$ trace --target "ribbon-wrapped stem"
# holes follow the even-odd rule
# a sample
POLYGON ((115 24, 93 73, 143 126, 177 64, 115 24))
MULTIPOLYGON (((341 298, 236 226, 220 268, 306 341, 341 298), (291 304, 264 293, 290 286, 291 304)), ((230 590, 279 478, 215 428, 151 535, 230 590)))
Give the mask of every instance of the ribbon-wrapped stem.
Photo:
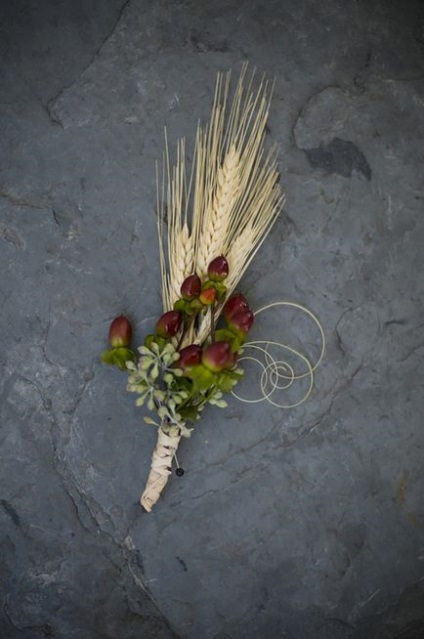
POLYGON ((181 438, 181 434, 177 435, 167 434, 161 426, 158 431, 158 440, 152 456, 151 468, 144 491, 141 497, 140 502, 146 511, 150 512, 158 500, 172 473, 172 464, 173 458, 178 448, 181 438))

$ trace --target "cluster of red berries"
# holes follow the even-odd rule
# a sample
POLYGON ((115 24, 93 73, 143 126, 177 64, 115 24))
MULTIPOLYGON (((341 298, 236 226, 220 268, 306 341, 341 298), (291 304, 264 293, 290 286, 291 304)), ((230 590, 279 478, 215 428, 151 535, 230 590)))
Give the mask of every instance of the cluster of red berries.
MULTIPOLYGON (((236 352, 244 340, 254 321, 254 317, 246 299, 242 294, 234 294, 226 303, 223 310, 223 315, 228 326, 224 329, 220 329, 211 335, 212 342, 202 348, 196 344, 192 344, 179 351, 180 358, 174 365, 187 373, 194 367, 202 364, 210 371, 217 372, 234 367, 236 362, 236 352)), ((208 268, 208 279, 202 284, 200 277, 196 274, 192 274, 185 279, 181 287, 181 298, 174 304, 174 309, 163 314, 156 324, 156 334, 162 338, 167 339, 177 336, 184 324, 185 318, 193 318, 206 307, 211 307, 225 295, 226 289, 224 282, 228 275, 229 269, 228 263, 225 257, 221 255, 212 260, 208 268)))
MULTIPOLYGON (((226 326, 215 331, 212 326, 211 342, 202 347, 196 344, 192 344, 179 350, 179 357, 174 366, 182 370, 187 374, 196 366, 202 365, 212 373, 234 368, 239 350, 253 324, 254 316, 245 297, 240 292, 229 297, 223 308, 223 315, 226 326)), ((208 277, 204 284, 196 273, 188 276, 181 285, 181 298, 174 304, 174 309, 163 314, 157 322, 155 335, 146 336, 145 345, 150 346, 152 342, 160 343, 182 334, 190 321, 194 321, 196 315, 206 308, 211 307, 224 296, 227 290, 224 282, 230 272, 226 258, 221 255, 212 260, 208 268, 208 277)), ((112 322, 109 332, 110 345, 116 350, 130 345, 131 337, 131 325, 127 318, 121 315, 112 322)))
POLYGON ((236 363, 238 351, 253 323, 254 317, 246 299, 242 294, 238 293, 230 297, 223 308, 223 314, 227 327, 219 330, 215 334, 216 340, 202 348, 194 343, 182 349, 179 353, 180 357, 175 366, 187 372, 196 365, 202 364, 209 370, 213 372, 219 372, 225 369, 232 369, 236 363))
POLYGON ((229 271, 228 262, 224 256, 218 256, 209 264, 208 271, 208 278, 203 284, 200 278, 197 274, 193 274, 187 277, 182 284, 180 291, 181 297, 174 303, 174 309, 163 314, 158 321, 156 325, 156 334, 163 338, 167 339, 176 336, 182 328, 185 316, 189 318, 193 318, 201 311, 207 307, 210 307, 225 294, 226 290, 224 282, 228 275, 229 271))

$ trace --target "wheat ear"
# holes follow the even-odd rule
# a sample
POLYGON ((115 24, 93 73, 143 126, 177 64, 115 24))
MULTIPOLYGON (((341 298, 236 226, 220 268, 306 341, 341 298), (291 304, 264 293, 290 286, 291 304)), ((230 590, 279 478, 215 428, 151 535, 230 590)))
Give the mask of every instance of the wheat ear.
POLYGON ((213 258, 223 253, 226 247, 226 240, 231 222, 233 208, 238 196, 240 184, 239 154, 234 145, 225 157, 224 161, 217 173, 215 192, 204 218, 205 223, 196 241, 197 248, 196 255, 196 266, 201 277, 206 276, 208 266, 213 258))
POLYGON ((194 240, 189 228, 187 214, 187 194, 188 188, 186 179, 185 162, 185 140, 180 140, 177 147, 177 164, 171 171, 169 156, 169 151, 166 128, 165 131, 165 152, 163 160, 162 181, 160 183, 158 166, 156 164, 157 205, 157 227, 158 231, 163 303, 165 311, 170 309, 180 294, 180 287, 185 278, 194 271, 194 240))

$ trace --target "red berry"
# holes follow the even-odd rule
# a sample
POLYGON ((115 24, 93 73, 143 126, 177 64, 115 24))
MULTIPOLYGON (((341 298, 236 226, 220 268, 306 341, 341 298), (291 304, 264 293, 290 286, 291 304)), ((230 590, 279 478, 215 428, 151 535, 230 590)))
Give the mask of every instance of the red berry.
POLYGON ((219 372, 229 365, 232 359, 231 347, 230 343, 223 341, 218 341, 206 346, 202 354, 202 362, 204 366, 213 372, 219 372))
POLYGON ((123 347, 128 347, 131 341, 132 333, 132 329, 131 324, 125 316, 121 315, 115 318, 111 324, 109 330, 109 342, 112 348, 123 347))
POLYGON ((234 315, 243 311, 250 310, 249 304, 243 294, 237 293, 229 298, 224 306, 223 311, 224 316, 227 322, 231 319, 234 315))
POLYGON ((182 349, 179 353, 180 357, 175 363, 175 367, 186 370, 196 365, 200 364, 202 356, 202 350, 200 346, 193 344, 182 349))
POLYGON ((156 332, 159 336, 164 338, 168 338, 172 337, 176 335, 180 329, 182 322, 182 314, 178 311, 173 310, 167 312, 161 316, 156 325, 156 332))
POLYGON ((226 368, 230 369, 235 367, 238 357, 236 352, 231 352, 229 359, 227 363, 226 368))
POLYGON ((229 270, 229 266, 227 261, 225 257, 221 255, 212 260, 208 268, 208 275, 211 280, 216 281, 223 281, 228 276, 229 270))
POLYGON ((244 310, 234 314, 228 321, 228 325, 232 328, 234 328, 243 333, 246 334, 250 331, 254 321, 254 317, 253 313, 250 309, 248 310, 244 310))
POLYGON ((202 304, 207 305, 209 306, 213 304, 216 298, 216 289, 213 287, 209 287, 201 291, 199 298, 202 303, 202 304))
POLYGON ((181 287, 181 295, 185 300, 190 301, 200 296, 201 290, 201 280, 197 274, 194 274, 187 277, 184 281, 181 287))

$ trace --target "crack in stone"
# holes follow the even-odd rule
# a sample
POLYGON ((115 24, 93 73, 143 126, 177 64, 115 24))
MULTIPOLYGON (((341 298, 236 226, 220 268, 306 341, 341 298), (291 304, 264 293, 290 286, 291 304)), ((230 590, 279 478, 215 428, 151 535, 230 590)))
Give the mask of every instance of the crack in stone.
POLYGON ((335 89, 343 92, 343 88, 338 85, 334 84, 330 84, 315 90, 305 99, 298 110, 293 124, 290 131, 290 135, 293 146, 300 151, 304 152, 305 149, 298 146, 296 136, 295 130, 298 122, 304 115, 305 111, 312 100, 329 89, 335 89))
POLYGON ((414 75, 405 77, 399 77, 387 78, 382 81, 389 82, 409 82, 417 80, 424 80, 424 74, 416 74, 418 75, 414 75))
POLYGON ((356 626, 342 619, 335 617, 323 617, 324 621, 332 623, 332 624, 336 624, 343 627, 354 630, 356 629, 356 626))
POLYGON ((232 458, 249 452, 261 444, 272 435, 275 430, 280 424, 280 422, 274 424, 268 432, 259 440, 253 443, 249 446, 245 448, 237 450, 232 453, 227 455, 215 462, 210 463, 205 466, 201 468, 191 470, 190 473, 199 473, 203 472, 207 469, 212 468, 217 466, 221 466, 226 463, 232 458))
MULTIPOLYGON (((287 449, 295 445, 318 428, 326 416, 331 413, 335 401, 341 392, 351 384, 353 380, 363 367, 363 360, 357 367, 335 390, 329 404, 319 418, 315 420, 309 427, 304 428, 294 440, 289 443, 279 445, 278 448, 287 449)), ((258 441, 247 447, 236 451, 215 462, 205 465, 207 466, 189 471, 193 473, 204 472, 205 468, 212 468, 216 466, 220 466, 224 463, 226 463, 235 456, 242 455, 249 452, 261 444, 272 435, 273 432, 281 425, 281 421, 277 421, 268 433, 258 441)), ((255 467, 261 466, 261 460, 267 455, 268 451, 265 451, 260 457, 255 467)), ((209 490, 204 494, 217 491, 209 490)), ((238 481, 244 473, 241 473, 241 476, 236 479, 238 481)), ((197 496, 191 499, 196 499, 201 498, 197 496)))
POLYGON ((18 206, 40 210, 50 210, 51 207, 43 202, 37 204, 28 200, 24 198, 16 197, 12 195, 3 189, 0 192, 0 197, 6 200, 14 206, 18 206))
MULTIPOLYGON (((69 239, 73 237, 68 226, 68 221, 66 214, 61 216, 50 197, 45 198, 41 198, 37 201, 33 201, 26 198, 16 197, 3 188, 0 191, 0 197, 8 202, 12 206, 17 207, 30 208, 36 210, 50 212, 54 223, 61 231, 64 236, 69 239)), ((24 248, 25 243, 15 231, 1 224, 0 232, 6 240, 20 248, 24 248), (1 229, 3 227, 3 234, 1 229), (14 236, 16 233, 16 239, 14 236)), ((79 211, 74 208, 73 215, 68 217, 75 218, 79 211)))
POLYGON ((5 598, 3 604, 3 611, 6 618, 12 627, 19 631, 23 630, 22 629, 22 628, 16 625, 13 620, 8 610, 7 603, 7 598, 5 598))
POLYGON ((319 427, 324 419, 331 414, 334 403, 340 394, 342 392, 351 384, 353 380, 363 367, 363 362, 361 362, 351 375, 348 376, 343 382, 334 392, 329 404, 324 411, 309 427, 307 426, 294 440, 289 443, 280 445, 279 448, 286 449, 290 448, 309 435, 319 427))
POLYGON ((16 510, 13 505, 6 500, 1 498, 0 502, 0 506, 1 505, 4 511, 11 520, 15 526, 19 527, 20 525, 20 518, 16 510))
MULTIPOLYGON (((88 496, 69 475, 65 463, 59 463, 56 454, 53 458, 53 470, 59 478, 62 487, 73 507, 77 520, 81 526, 90 536, 94 533, 101 536, 106 549, 109 549, 108 558, 117 568, 122 568, 122 561, 118 561, 121 556, 135 585, 140 588, 158 613, 163 624, 172 634, 175 639, 181 639, 173 629, 149 590, 144 583, 144 573, 142 561, 138 551, 130 548, 126 544, 122 544, 114 538, 112 533, 105 531, 97 516, 96 508, 100 511, 113 527, 113 522, 97 501, 88 496)), ((52 444, 54 451, 57 449, 52 436, 52 444)), ((33 383, 36 389, 41 393, 40 389, 33 383)))
POLYGON ((415 345, 407 351, 407 352, 403 357, 399 359, 399 362, 404 362, 408 359, 418 351, 424 347, 424 342, 415 345))
POLYGON ((42 632, 44 637, 54 637, 54 630, 51 624, 38 624, 23 626, 19 626, 13 619, 11 615, 8 610, 7 601, 7 595, 3 603, 3 609, 4 615, 12 627, 20 632, 27 631, 38 630, 42 632))
POLYGON ((69 90, 80 80, 83 75, 93 64, 99 56, 103 48, 113 35, 121 20, 125 11, 131 2, 131 0, 126 0, 121 7, 115 22, 113 26, 92 55, 90 60, 74 80, 69 84, 64 86, 53 96, 47 100, 46 104, 43 105, 49 119, 54 125, 58 125, 62 128, 64 128, 61 120, 58 115, 53 113, 54 106, 64 92, 69 90))
POLYGON ((366 54, 366 58, 364 63, 362 66, 353 77, 353 85, 362 92, 366 91, 365 90, 365 83, 360 81, 360 77, 363 73, 369 69, 372 63, 372 59, 373 51, 370 47, 366 54))
POLYGON ((164 625, 172 634, 173 639, 185 639, 177 633, 174 629, 169 621, 159 607, 155 600, 153 596, 143 583, 137 576, 131 567, 130 563, 127 563, 128 568, 134 580, 134 583, 141 589, 142 589, 154 608, 159 614, 161 620, 164 625))
MULTIPOLYGON (((199 495, 196 495, 192 497, 188 497, 188 499, 182 499, 175 501, 171 502, 171 506, 178 506, 189 501, 190 503, 193 502, 197 501, 208 495, 212 495, 218 492, 222 492, 225 488, 223 489, 209 489, 205 491, 199 495)), ((212 464, 208 466, 208 467, 212 466, 212 464)), ((230 483, 234 483, 236 482, 232 482, 230 483)), ((174 519, 172 523, 175 521, 174 519)), ((164 528, 161 532, 163 532, 164 528)))
MULTIPOLYGON (((49 430, 50 438, 53 454, 53 468, 55 472, 61 480, 61 484, 73 505, 78 519, 82 527, 92 533, 92 529, 86 525, 85 520, 80 512, 80 506, 74 492, 78 495, 81 504, 83 504, 89 517, 96 528, 101 529, 101 525, 89 503, 89 499, 74 480, 70 478, 66 472, 67 468, 65 462, 59 458, 59 448, 58 443, 59 437, 55 436, 55 430, 59 434, 58 420, 54 411, 52 402, 46 393, 44 389, 35 382, 27 378, 21 377, 21 379, 35 388, 41 399, 44 408, 50 419, 51 426, 49 430)), ((74 408, 75 411, 87 386, 90 382, 92 378, 84 384, 79 394, 79 398, 74 408)), ((110 518, 96 501, 92 500, 100 512, 111 522, 110 518)))
POLYGON ((17 249, 25 249, 25 242, 20 235, 16 229, 10 226, 0 223, 0 237, 17 249))
MULTIPOLYGON (((39 346, 42 354, 46 362, 57 370, 60 370, 61 367, 48 357, 47 352, 47 343, 50 330, 51 326, 51 321, 49 318, 47 324, 42 341, 39 346)), ((50 314, 50 307, 49 309, 49 316, 50 314)))
MULTIPOLYGON (((116 540, 113 535, 104 529, 96 511, 101 513, 113 529, 113 523, 111 519, 97 501, 87 495, 70 475, 66 463, 58 459, 58 446, 54 431, 57 421, 51 401, 42 387, 32 380, 22 377, 15 377, 21 379, 35 388, 41 399, 44 409, 48 413, 51 423, 49 431, 53 454, 52 459, 52 469, 58 477, 61 485, 74 510, 76 518, 80 525, 90 536, 94 534, 101 536, 106 549, 109 549, 108 558, 117 567, 122 568, 122 561, 118 561, 121 556, 135 585, 141 589, 159 615, 164 626, 171 632, 174 639, 181 639, 172 627, 144 582, 144 569, 138 550, 132 549, 116 540)), ((87 386, 91 382, 92 377, 84 385, 79 394, 78 400, 73 409, 74 413, 87 386)))
MULTIPOLYGON (((335 401, 341 392, 350 385, 355 377, 363 367, 363 362, 361 361, 357 368, 344 380, 334 392, 329 404, 319 418, 313 421, 311 425, 302 430, 294 440, 287 444, 280 444, 278 448, 286 449, 290 448, 317 429, 326 416, 331 413, 332 408, 335 401)), ((206 468, 210 468, 221 465, 237 455, 242 455, 249 452, 258 446, 271 436, 274 431, 281 425, 281 421, 277 421, 268 433, 262 438, 248 447, 238 450, 215 462, 207 464, 206 468)), ((267 455, 268 451, 265 451, 260 457, 255 467, 260 467, 261 460, 267 455)), ((201 469, 194 469, 190 472, 204 472, 203 466, 201 469)), ((238 479, 244 474, 243 471, 238 479)), ((215 491, 207 491, 206 493, 215 491)), ((197 499, 198 497, 192 498, 197 499)))

